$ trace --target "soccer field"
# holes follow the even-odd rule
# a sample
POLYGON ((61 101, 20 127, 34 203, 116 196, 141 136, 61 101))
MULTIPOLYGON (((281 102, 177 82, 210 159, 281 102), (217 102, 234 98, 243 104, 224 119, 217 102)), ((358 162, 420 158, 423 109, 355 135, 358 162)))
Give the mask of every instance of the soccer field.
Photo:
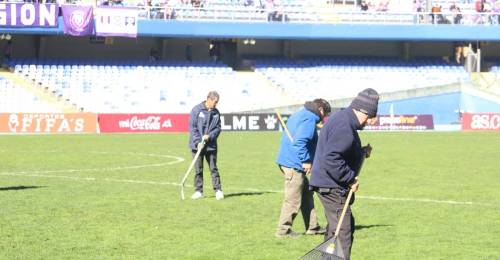
MULTIPOLYGON (((226 198, 220 202, 215 200, 208 168, 205 164, 205 199, 191 201, 193 173, 188 177, 185 202, 180 199, 180 182, 191 160, 186 134, 0 136, 0 259, 290 259, 297 259, 322 241, 322 236, 304 236, 292 239, 274 237, 282 200, 283 180, 274 162, 278 149, 280 134, 271 132, 253 133, 223 132, 219 142, 219 169, 226 198)), ((374 147, 372 157, 366 161, 360 180, 361 184, 353 209, 357 221, 352 259, 500 259, 500 133, 433 133, 361 133, 361 139, 374 147)), ((305 232, 300 213, 294 224, 294 231, 305 232)), ((326 225, 321 204, 316 200, 321 224, 326 225)))

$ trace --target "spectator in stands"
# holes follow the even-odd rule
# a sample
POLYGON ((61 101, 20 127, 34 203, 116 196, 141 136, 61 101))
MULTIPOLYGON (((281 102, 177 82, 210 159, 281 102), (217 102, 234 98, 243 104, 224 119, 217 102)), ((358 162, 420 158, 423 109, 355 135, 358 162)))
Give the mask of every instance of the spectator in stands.
POLYGON ((494 0, 496 1, 491 1, 493 16, 493 24, 500 24, 500 0, 494 0))
POLYGON ((289 20, 288 16, 285 14, 283 9, 281 7, 280 10, 277 10, 273 12, 272 21, 288 22, 289 20))
POLYGON ((165 5, 164 14, 164 19, 176 19, 177 14, 174 8, 168 4, 165 5))
POLYGON ((389 8, 389 0, 380 0, 377 7, 376 11, 381 12, 387 12, 389 8))
POLYGON ((436 4, 432 7, 431 12, 431 16, 433 25, 434 24, 438 23, 438 15, 440 15, 441 11, 441 6, 437 4, 436 4))
POLYGON ((147 0, 146 2, 145 9, 147 10, 148 14, 148 18, 150 19, 154 19, 156 15, 156 11, 154 7, 153 8, 152 0, 147 0))
POLYGON ((255 4, 254 0, 244 0, 243 6, 244 5, 246 7, 251 7, 255 5, 255 4))
POLYGON ((274 4, 273 0, 266 0, 265 4, 264 5, 265 10, 267 13, 268 14, 267 19, 268 21, 272 21, 275 10, 274 9, 274 4))
MULTIPOLYGON (((339 217, 345 203, 353 204, 354 196, 350 201, 346 201, 349 188, 356 192, 360 184, 357 178, 364 156, 369 157, 371 149, 368 145, 363 147, 357 131, 363 129, 366 124, 374 123, 376 119, 379 96, 374 89, 369 88, 360 92, 348 108, 339 111, 330 117, 322 129, 319 137, 318 144, 312 167, 311 188, 316 191, 323 206, 328 223, 325 241, 334 236, 339 217)), ((345 259, 350 259, 355 223, 351 210, 349 207, 342 222, 338 238, 341 243, 345 259)))
POLYGON ((461 24, 463 17, 461 13, 461 11, 459 7, 454 3, 450 6, 450 10, 452 13, 453 24, 461 24))
POLYGON ((306 175, 310 174, 311 167, 318 138, 317 129, 317 124, 321 122, 331 111, 330 103, 323 99, 316 99, 305 103, 304 108, 291 115, 286 124, 291 135, 291 139, 287 133, 282 134, 280 147, 277 160, 277 163, 284 177, 284 197, 276 233, 276 237, 297 237, 299 234, 292 231, 293 222, 297 214, 301 211, 304 221, 306 233, 310 235, 324 234, 325 230, 320 227, 314 206, 313 192, 309 188, 309 181, 306 175))
POLYGON ((191 0, 191 4, 194 8, 198 8, 203 7, 201 0, 191 0))
POLYGON ((113 6, 124 6, 123 1, 121 0, 112 0, 112 2, 111 2, 113 6))
POLYGON ((418 13, 418 19, 416 15, 415 20, 416 23, 420 23, 424 18, 422 14, 419 14, 423 12, 422 4, 422 0, 414 0, 414 9, 413 11, 418 13))
POLYGON ((361 12, 362 11, 368 11, 369 9, 369 5, 365 2, 367 1, 362 1, 360 5, 361 12))
POLYGON ((194 107, 190 113, 189 122, 190 135, 189 138, 189 143, 193 158, 198 150, 202 149, 199 157, 195 163, 195 171, 194 182, 195 192, 192 196, 192 199, 199 199, 203 197, 203 158, 205 158, 209 166, 211 173, 213 189, 215 190, 215 195, 217 200, 223 199, 224 195, 221 188, 221 183, 217 165, 217 153, 218 149, 217 144, 217 139, 221 131, 221 123, 220 114, 216 107, 219 100, 219 94, 214 91, 210 91, 207 96, 207 99, 194 107), (203 147, 202 142, 206 142, 203 147))
POLYGON ((482 24, 486 21, 483 20, 483 14, 485 10, 484 7, 484 0, 476 0, 474 4, 475 10, 478 13, 475 15, 474 22, 476 24, 482 24))

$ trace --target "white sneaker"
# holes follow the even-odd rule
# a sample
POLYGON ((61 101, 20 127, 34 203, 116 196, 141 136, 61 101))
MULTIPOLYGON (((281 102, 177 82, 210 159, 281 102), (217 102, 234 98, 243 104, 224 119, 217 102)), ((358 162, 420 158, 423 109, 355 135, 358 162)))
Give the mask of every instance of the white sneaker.
POLYGON ((224 195, 222 191, 221 190, 217 190, 215 194, 216 200, 220 200, 224 199, 224 195))
POLYGON ((190 197, 194 200, 198 199, 203 198, 203 194, 199 191, 197 191, 190 197))

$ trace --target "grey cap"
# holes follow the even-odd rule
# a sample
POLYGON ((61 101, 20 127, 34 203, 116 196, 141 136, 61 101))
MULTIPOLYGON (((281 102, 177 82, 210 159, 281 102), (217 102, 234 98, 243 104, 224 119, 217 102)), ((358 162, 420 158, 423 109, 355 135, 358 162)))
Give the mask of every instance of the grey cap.
POLYGON ((358 110, 367 115, 371 118, 376 117, 377 113, 379 97, 379 95, 376 90, 375 90, 371 88, 368 88, 358 93, 358 95, 352 102, 350 106, 352 108, 358 110))

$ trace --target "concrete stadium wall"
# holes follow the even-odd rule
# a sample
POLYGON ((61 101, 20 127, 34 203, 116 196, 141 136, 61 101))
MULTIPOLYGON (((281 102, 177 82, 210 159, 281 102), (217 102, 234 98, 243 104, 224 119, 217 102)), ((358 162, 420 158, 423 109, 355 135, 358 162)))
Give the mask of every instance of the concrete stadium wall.
POLYGON ((299 40, 291 42, 292 53, 293 57, 312 56, 319 56, 323 55, 330 56, 367 56, 390 57, 397 57, 402 55, 402 43, 400 42, 365 41, 313 41, 299 40))
MULTIPOLYGON (((15 35, 12 39, 12 56, 19 58, 27 58, 36 57, 38 54, 38 48, 40 36, 34 35, 15 35)), ((8 42, 4 40, 1 43, 2 57, 3 55, 4 45, 8 42)))
MULTIPOLYGON (((74 37, 55 35, 13 35, 13 58, 70 58, 115 59, 119 58, 130 59, 148 59, 151 48, 156 48, 164 59, 184 60, 186 56, 186 46, 191 44, 193 60, 205 61, 210 59, 208 51, 209 38, 158 38, 148 37, 128 38, 112 37, 112 44, 98 43, 92 42, 90 37, 74 37)), ((278 40, 256 39, 256 45, 245 45, 241 39, 236 44, 235 48, 227 48, 226 55, 233 51, 235 57, 275 56, 297 58, 312 56, 365 56, 392 57, 435 57, 452 56, 454 52, 454 42, 406 41, 349 41, 341 40, 337 41, 329 40, 278 40)), ((491 42, 484 45, 482 49, 483 59, 500 59, 500 42, 491 42)), ((0 47, 4 45, 6 41, 0 41, 0 47)))
POLYGON ((434 118, 434 124, 441 125, 459 124, 459 112, 483 113, 500 112, 500 103, 489 100, 460 91, 461 92, 446 93, 442 94, 418 97, 398 100, 380 102, 379 107, 379 114, 386 115, 390 114, 391 105, 393 108, 394 114, 432 114, 434 118))
POLYGON ((157 46, 155 38, 148 38, 140 37, 136 39, 130 38, 125 38, 113 37, 111 42, 109 44, 101 43, 92 43, 89 37, 50 36, 45 36, 40 38, 39 54, 41 58, 79 58, 102 59, 114 59, 118 58, 139 59, 147 59, 149 56, 150 50, 153 46, 157 46))
POLYGON ((193 60, 204 61, 210 60, 209 51, 209 41, 206 39, 193 38, 189 39, 181 38, 169 38, 167 39, 160 39, 163 43, 163 58, 168 59, 182 60, 186 59, 186 46, 191 44, 192 56, 193 60))

